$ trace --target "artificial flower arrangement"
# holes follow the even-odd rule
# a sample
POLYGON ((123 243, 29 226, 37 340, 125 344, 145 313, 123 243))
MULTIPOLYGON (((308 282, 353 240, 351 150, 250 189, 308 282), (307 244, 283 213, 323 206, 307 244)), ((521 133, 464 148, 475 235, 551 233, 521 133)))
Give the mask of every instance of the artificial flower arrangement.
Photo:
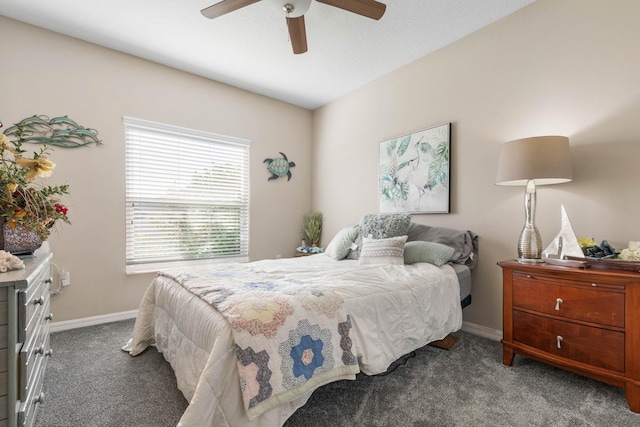
POLYGON ((620 251, 619 256, 620 259, 634 261, 640 261, 640 242, 634 241, 630 241, 627 248, 620 251))
POLYGON ((60 196, 68 194, 68 185, 44 186, 37 183, 37 178, 46 178, 52 175, 55 165, 47 156, 49 148, 45 145, 31 156, 27 156, 27 151, 23 149, 23 140, 17 131, 17 139, 10 140, 4 133, 0 133, 0 215, 11 229, 21 226, 37 235, 42 241, 46 241, 56 221, 70 222, 67 216, 68 208, 60 201, 60 196))

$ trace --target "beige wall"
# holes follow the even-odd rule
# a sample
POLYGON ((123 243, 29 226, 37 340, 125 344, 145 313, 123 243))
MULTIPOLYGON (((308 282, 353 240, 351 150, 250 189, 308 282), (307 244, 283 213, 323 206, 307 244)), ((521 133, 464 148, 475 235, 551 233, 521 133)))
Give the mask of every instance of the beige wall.
POLYGON ((628 240, 640 240, 640 194, 636 173, 640 159, 640 31, 637 22, 640 5, 636 0, 539 0, 532 5, 460 41, 372 83, 312 113, 312 112, 1 17, 0 118, 10 124, 33 114, 68 115, 80 123, 97 129, 104 144, 75 150, 56 149, 52 159, 59 165, 50 183, 69 182, 72 226, 64 226, 50 240, 58 267, 71 271, 72 285, 52 302, 56 320, 76 319, 136 309, 152 275, 126 276, 124 272, 124 222, 123 115, 190 127, 251 140, 251 230, 250 253, 252 259, 291 255, 299 241, 301 216, 312 209, 325 214, 324 243, 345 224, 357 223, 363 214, 377 211, 377 170, 379 141, 448 121, 453 123, 451 214, 415 216, 417 222, 475 230, 480 236, 480 263, 474 274, 474 303, 463 312, 466 321, 497 330, 501 329, 501 277, 496 261, 514 257, 517 238, 524 220, 522 189, 494 186, 497 153, 500 143, 522 137, 557 133, 570 137, 574 167, 573 183, 539 188, 537 220, 545 246, 560 228, 560 204, 564 202, 578 235, 608 240, 616 247, 624 247, 628 240), (291 182, 269 182, 261 160, 283 150, 296 164, 291 182))
POLYGON ((310 210, 311 143, 312 113, 306 110, 51 32, 0 17, 0 117, 6 126, 35 114, 52 117, 67 115, 82 125, 97 129, 103 145, 72 149, 56 148, 51 157, 58 166, 49 183, 70 183, 71 195, 67 198, 72 226, 62 225, 50 239, 55 265, 71 272, 71 285, 52 301, 56 321, 83 318, 136 309, 153 275, 125 276, 124 171, 124 149, 122 116, 129 116, 212 132, 251 140, 251 191, 250 258, 255 259, 293 255, 300 241, 302 216, 310 210), (265 158, 278 155, 279 150, 285 152, 295 163, 292 180, 267 181, 269 174, 262 163, 265 158))
POLYGON ((384 77, 313 112, 313 209, 324 211, 326 236, 331 236, 344 225, 358 222, 362 214, 377 212, 377 184, 378 142, 445 122, 453 122, 451 214, 415 215, 415 222, 474 230, 480 237, 480 262, 474 274, 473 304, 463 312, 465 321, 501 331, 502 327, 501 273, 495 262, 516 256, 516 242, 524 221, 523 188, 495 187, 496 160, 500 143, 524 137, 551 134, 567 135, 570 139, 575 181, 562 185, 539 187, 536 219, 545 247, 560 229, 560 205, 564 203, 578 237, 592 236, 597 240, 608 239, 616 248, 624 248, 629 240, 640 240, 640 179, 638 175, 640 160, 640 47, 640 3, 636 0, 540 0, 524 9, 460 41, 384 77))

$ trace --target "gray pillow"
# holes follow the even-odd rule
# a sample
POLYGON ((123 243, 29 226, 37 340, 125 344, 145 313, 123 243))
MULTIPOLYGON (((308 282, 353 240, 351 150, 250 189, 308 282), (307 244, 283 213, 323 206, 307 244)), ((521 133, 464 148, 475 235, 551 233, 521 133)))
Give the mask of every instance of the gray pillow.
POLYGON ((414 241, 405 243, 404 252, 404 264, 411 264, 419 262, 426 262, 437 266, 441 266, 447 263, 454 254, 455 250, 451 247, 440 243, 421 241, 414 241))
POLYGON ((463 264, 472 269, 476 266, 478 253, 478 236, 474 232, 467 230, 459 230, 450 228, 430 226, 416 223, 411 223, 408 232, 408 242, 413 241, 426 241, 444 244, 455 249, 454 255, 450 258, 452 262, 463 264))
POLYGON ((360 230, 355 242, 357 248, 351 250, 347 256, 348 259, 359 259, 362 242, 362 237, 368 237, 376 239, 395 237, 406 235, 411 224, 411 218, 410 214, 368 214, 363 216, 360 222, 360 230))
POLYGON ((347 227, 339 231, 334 237, 326 248, 325 253, 335 260, 341 260, 345 258, 349 252, 358 235, 359 228, 358 224, 354 227, 347 227))

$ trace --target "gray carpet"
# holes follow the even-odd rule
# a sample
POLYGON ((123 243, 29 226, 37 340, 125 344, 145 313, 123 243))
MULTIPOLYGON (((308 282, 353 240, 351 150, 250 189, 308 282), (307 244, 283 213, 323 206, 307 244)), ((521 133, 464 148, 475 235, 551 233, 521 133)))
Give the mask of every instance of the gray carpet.
MULTIPOLYGON (((517 356, 512 368, 501 364, 502 352, 500 343, 463 332, 456 332, 460 339, 451 352, 427 346, 416 351, 415 357, 396 362, 394 371, 384 376, 359 375, 357 381, 342 381, 330 384, 314 392, 308 403, 297 411, 286 423, 285 427, 346 426, 640 426, 640 416, 631 412, 628 408, 623 390, 517 356)), ((171 367, 153 347, 134 359, 119 349, 130 336, 134 321, 124 321, 51 334, 55 355, 49 362, 45 379, 46 402, 39 412, 36 425, 40 427, 152 427, 175 426, 187 404, 176 386, 171 367)))
POLYGON ((40 407, 35 426, 44 427, 150 427, 175 426, 188 403, 178 389, 171 367, 155 349, 151 348, 134 358, 120 349, 130 337, 134 321, 130 320, 53 333, 51 337, 51 345, 54 352, 48 363, 44 382, 45 404, 40 407))

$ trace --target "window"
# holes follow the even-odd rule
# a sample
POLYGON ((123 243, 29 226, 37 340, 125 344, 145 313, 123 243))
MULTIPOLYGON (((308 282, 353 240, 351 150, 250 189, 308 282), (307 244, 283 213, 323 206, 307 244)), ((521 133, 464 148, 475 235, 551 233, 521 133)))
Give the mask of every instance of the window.
POLYGON ((126 273, 147 272, 177 264, 209 262, 213 259, 234 260, 247 260, 248 253, 249 179, 249 141, 132 118, 124 117, 126 156, 126 273))

